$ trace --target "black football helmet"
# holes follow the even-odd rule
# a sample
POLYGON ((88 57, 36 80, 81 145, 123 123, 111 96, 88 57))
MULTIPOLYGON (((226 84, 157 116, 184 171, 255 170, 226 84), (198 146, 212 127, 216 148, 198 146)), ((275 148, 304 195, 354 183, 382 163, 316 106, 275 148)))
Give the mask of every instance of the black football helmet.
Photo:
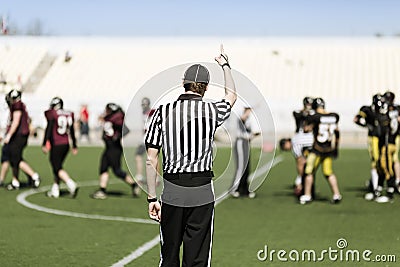
POLYGON ((63 109, 63 100, 59 97, 55 97, 51 100, 50 104, 50 108, 53 109, 63 109))
POLYGON ((313 100, 315 100, 311 97, 307 97, 309 96, 303 98, 303 105, 305 109, 307 106, 312 106, 313 100))
POLYGON ((106 106, 106 111, 109 113, 115 113, 121 109, 120 106, 114 103, 108 103, 106 106))
POLYGON ((384 98, 381 94, 378 93, 376 94, 372 97, 372 103, 371 107, 374 112, 375 112, 379 111, 382 107, 383 106, 384 98))
POLYGON ((318 97, 319 98, 315 98, 312 103, 312 109, 316 110, 316 109, 320 107, 321 108, 325 108, 325 102, 322 98, 318 97))
POLYGON ((394 103, 395 95, 394 93, 390 91, 386 91, 383 96, 384 97, 386 102, 390 105, 392 105, 394 103))
POLYGON ((6 101, 8 96, 9 101, 16 100, 20 100, 22 95, 22 92, 16 89, 13 89, 7 94, 6 99, 6 101))

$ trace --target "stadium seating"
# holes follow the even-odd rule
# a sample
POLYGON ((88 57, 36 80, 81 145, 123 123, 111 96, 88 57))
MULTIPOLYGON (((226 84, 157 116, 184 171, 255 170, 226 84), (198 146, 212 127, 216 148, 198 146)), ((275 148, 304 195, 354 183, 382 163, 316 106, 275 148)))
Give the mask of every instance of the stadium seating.
MULTIPOLYGON (((364 130, 355 126, 352 121, 360 106, 371 102, 371 96, 377 92, 383 92, 388 89, 396 92, 400 83, 400 38, 259 38, 224 38, 225 47, 231 58, 231 65, 253 81, 267 101, 273 113, 278 136, 289 135, 294 131, 294 121, 291 114, 292 110, 301 108, 301 100, 306 95, 323 97, 326 101, 328 110, 337 111, 341 116, 341 131, 349 136, 359 138, 364 142, 364 130)), ((36 103, 43 101, 43 107, 47 106, 48 99, 55 95, 65 98, 67 105, 77 111, 80 104, 87 103, 94 114, 100 113, 106 102, 115 101, 126 107, 137 90, 152 76, 170 67, 184 63, 212 61, 221 40, 216 38, 157 38, 153 37, 133 38, 114 38, 110 39, 98 37, 62 38, 49 37, 31 38, 26 43, 15 37, 2 37, 0 41, 0 70, 5 69, 10 77, 22 73, 24 83, 46 52, 56 54, 57 58, 32 95, 36 103), (72 59, 67 63, 63 60, 66 50, 71 52, 72 59)), ((91 116, 94 124, 97 116, 91 116)), ((218 75, 212 73, 211 80, 218 75)), ((245 89, 238 88, 239 93, 245 89)))
POLYGON ((0 71, 5 75, 7 83, 12 86, 17 85, 20 81, 23 85, 26 83, 37 66, 46 53, 47 50, 46 47, 39 45, 27 45, 21 42, 8 42, 6 38, 3 37, 0 43, 0 71))

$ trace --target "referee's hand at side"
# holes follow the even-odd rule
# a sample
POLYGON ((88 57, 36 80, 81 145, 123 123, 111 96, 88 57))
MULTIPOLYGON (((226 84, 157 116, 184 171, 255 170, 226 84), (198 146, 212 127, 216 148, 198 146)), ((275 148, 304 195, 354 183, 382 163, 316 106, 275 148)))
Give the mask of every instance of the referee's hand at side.
POLYGON ((150 202, 149 204, 149 208, 148 213, 149 211, 149 217, 154 220, 158 222, 162 221, 161 220, 161 206, 158 200, 154 202, 150 202))

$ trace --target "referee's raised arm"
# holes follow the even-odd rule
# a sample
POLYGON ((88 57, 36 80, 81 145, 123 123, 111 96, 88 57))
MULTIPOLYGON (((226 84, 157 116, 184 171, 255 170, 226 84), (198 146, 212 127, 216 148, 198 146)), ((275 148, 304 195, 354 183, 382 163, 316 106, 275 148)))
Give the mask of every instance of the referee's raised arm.
POLYGON ((231 106, 233 106, 237 98, 237 96, 235 84, 232 76, 231 69, 230 65, 229 64, 227 55, 224 52, 223 46, 221 43, 220 50, 220 56, 216 57, 215 59, 222 68, 223 69, 225 85, 225 96, 224 98, 229 102, 231 106))

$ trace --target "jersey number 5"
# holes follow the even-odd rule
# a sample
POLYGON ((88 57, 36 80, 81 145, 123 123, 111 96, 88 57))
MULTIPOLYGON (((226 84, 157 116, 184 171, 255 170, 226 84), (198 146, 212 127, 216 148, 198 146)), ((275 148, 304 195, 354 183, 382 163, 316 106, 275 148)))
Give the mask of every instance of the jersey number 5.
POLYGON ((337 128, 337 125, 335 124, 326 124, 320 123, 319 126, 318 132, 317 141, 321 143, 324 143, 328 141, 332 141, 332 139, 334 132, 337 128))

